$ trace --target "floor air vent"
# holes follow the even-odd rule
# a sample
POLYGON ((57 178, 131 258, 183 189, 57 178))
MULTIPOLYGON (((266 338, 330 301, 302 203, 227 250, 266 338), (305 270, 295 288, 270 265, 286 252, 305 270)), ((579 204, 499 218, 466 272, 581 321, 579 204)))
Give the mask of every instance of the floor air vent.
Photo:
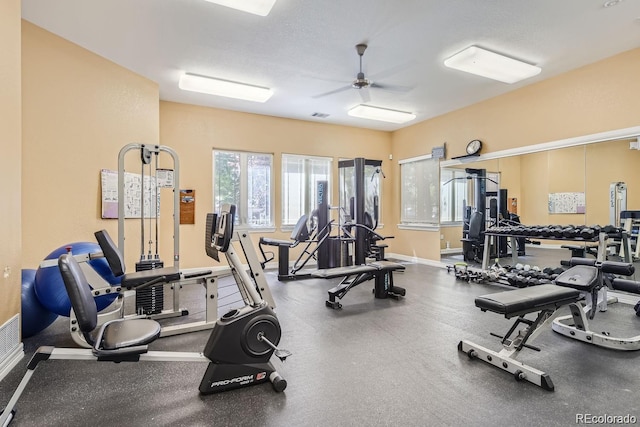
POLYGON ((20 315, 16 313, 16 315, 0 326, 0 364, 10 355, 11 355, 20 344, 20 315))

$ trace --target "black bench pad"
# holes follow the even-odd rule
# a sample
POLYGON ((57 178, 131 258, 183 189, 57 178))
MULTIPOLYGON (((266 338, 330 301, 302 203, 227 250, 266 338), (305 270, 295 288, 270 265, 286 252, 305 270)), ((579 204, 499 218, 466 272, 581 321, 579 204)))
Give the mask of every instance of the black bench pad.
POLYGON ((376 267, 368 265, 353 265, 351 266, 347 266, 334 268, 324 269, 320 269, 311 273, 312 277, 327 279, 342 277, 366 273, 370 273, 374 272, 378 270, 376 267))
POLYGON ((389 261, 386 261, 383 260, 379 261, 375 261, 365 265, 376 267, 375 268, 378 270, 390 271, 401 270, 405 270, 405 265, 389 261))
POLYGON ((580 292, 574 289, 558 286, 551 284, 546 284, 513 290, 495 293, 478 297, 475 300, 475 305, 481 309, 503 314, 507 317, 518 314, 523 314, 531 312, 539 311, 545 308, 555 306, 556 308, 562 305, 577 301, 580 297, 580 292))
POLYGON ((582 291, 590 291, 597 283, 597 268, 586 265, 576 265, 562 273, 555 279, 555 283, 560 286, 576 289, 582 291))
POLYGON ((274 239, 263 237, 260 238, 260 243, 271 246, 285 246, 292 247, 296 242, 289 240, 282 240, 274 239))
POLYGON ((327 279, 342 277, 367 273, 373 273, 377 271, 387 271, 404 270, 405 266, 404 265, 388 261, 377 261, 363 265, 356 265, 333 268, 325 269, 320 269, 311 273, 312 277, 327 279))
POLYGON ((156 269, 146 270, 136 272, 128 273, 122 276, 121 285, 126 288, 135 288, 158 278, 163 277, 165 278, 158 283, 168 283, 178 281, 182 278, 178 269, 174 267, 165 267, 156 269))

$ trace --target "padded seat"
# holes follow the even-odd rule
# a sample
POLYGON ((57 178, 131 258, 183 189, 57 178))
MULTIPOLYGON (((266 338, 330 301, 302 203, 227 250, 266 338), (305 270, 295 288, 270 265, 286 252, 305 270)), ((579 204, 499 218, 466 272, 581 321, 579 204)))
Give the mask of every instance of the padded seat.
POLYGON ((560 286, 576 289, 582 291, 590 291, 597 284, 598 274, 597 268, 585 265, 577 265, 559 275, 555 280, 555 283, 560 286))
POLYGON ((260 243, 271 246, 283 246, 292 247, 296 245, 298 243, 295 241, 289 240, 285 240, 273 239, 265 237, 261 237, 260 239, 260 243))
POLYGON ((175 267, 167 267, 156 269, 127 273, 125 274, 126 269, 123 257, 108 233, 104 229, 94 233, 97 241, 105 257, 114 276, 118 277, 122 276, 121 281, 122 286, 129 289, 135 288, 142 285, 168 283, 178 281, 181 279, 180 271, 175 267))
POLYGON ((126 288, 133 288, 153 282, 158 283, 168 283, 178 281, 181 279, 180 271, 174 267, 165 267, 156 269, 127 273, 122 276, 121 285, 126 288))
POLYGON ((379 269, 375 267, 370 264, 367 265, 356 265, 333 268, 326 269, 322 269, 312 272, 311 275, 313 277, 327 279, 342 277, 378 271, 379 269))
POLYGON ((548 284, 535 286, 490 294, 475 298, 475 305, 484 311, 490 311, 505 315, 507 318, 541 310, 549 308, 555 309, 566 304, 577 301, 580 297, 580 292, 574 289, 548 284))
POLYGON ((356 265, 325 269, 318 270, 311 273, 312 277, 327 279, 357 275, 365 273, 372 273, 378 271, 387 271, 404 270, 406 266, 394 262, 386 261, 377 261, 362 265, 356 265))
POLYGON ((106 350, 112 350, 129 347, 149 344, 160 336, 161 328, 158 322, 147 319, 130 319, 126 321, 120 321, 108 323, 103 332, 101 347, 106 350))
POLYGON ((89 284, 77 261, 69 254, 62 254, 57 261, 73 309, 77 317, 77 324, 87 341, 93 348, 93 354, 101 360, 123 361, 128 360, 137 360, 139 355, 147 352, 147 345, 159 337, 161 328, 158 322, 147 319, 120 319, 108 321, 95 333, 98 322, 97 310, 89 284))
POLYGON ((378 261, 372 262, 368 264, 367 265, 375 267, 378 270, 384 270, 389 271, 389 270, 393 271, 398 270, 404 270, 405 266, 403 264, 395 263, 395 262, 380 260, 382 261, 378 261))

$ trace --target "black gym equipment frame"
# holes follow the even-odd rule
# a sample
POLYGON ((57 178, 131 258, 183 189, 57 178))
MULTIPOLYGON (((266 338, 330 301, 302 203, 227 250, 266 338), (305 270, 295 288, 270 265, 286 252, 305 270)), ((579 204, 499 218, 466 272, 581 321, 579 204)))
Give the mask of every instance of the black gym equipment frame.
MULTIPOLYGON (((339 162, 339 169, 344 170, 353 168, 352 180, 353 194, 350 200, 341 201, 340 210, 348 202, 350 206, 348 211, 352 221, 348 224, 339 224, 340 235, 336 237, 330 237, 319 245, 318 256, 318 270, 311 273, 311 277, 327 279, 342 278, 341 282, 336 286, 328 291, 327 307, 338 310, 343 305, 336 299, 342 299, 351 289, 370 280, 374 281, 374 297, 380 299, 389 298, 398 299, 406 295, 406 289, 393 284, 393 271, 401 271, 405 269, 404 265, 384 260, 384 248, 376 251, 380 258, 371 263, 367 263, 367 256, 372 252, 368 249, 375 241, 386 239, 373 230, 377 225, 378 214, 374 212, 373 224, 367 224, 367 218, 365 198, 365 166, 371 166, 377 169, 374 173, 381 173, 382 161, 359 158, 351 160, 343 160, 339 162), (353 242, 353 260, 348 256, 341 256, 343 240, 349 243, 353 242), (352 228, 353 236, 346 239, 342 236, 343 226, 352 228)), ((318 228, 328 224, 329 207, 326 198, 326 182, 318 182, 318 195, 318 228)))

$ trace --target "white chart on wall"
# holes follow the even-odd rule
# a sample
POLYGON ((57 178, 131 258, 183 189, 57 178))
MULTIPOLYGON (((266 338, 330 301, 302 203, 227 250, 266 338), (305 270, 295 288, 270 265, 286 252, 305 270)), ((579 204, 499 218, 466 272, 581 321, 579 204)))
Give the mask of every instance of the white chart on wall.
POLYGON ((549 193, 549 201, 548 210, 550 214, 583 214, 586 212, 585 197, 585 192, 565 192, 563 193, 549 193))
MULTIPOLYGON (((172 171, 169 171, 158 178, 158 184, 156 187, 156 178, 145 175, 143 180, 140 174, 125 172, 124 177, 125 184, 124 187, 125 192, 124 203, 125 218, 140 218, 142 210, 144 213, 144 218, 153 218, 159 213, 160 199, 160 188, 166 186, 165 182, 173 182, 172 171)), ((101 169, 102 205, 102 218, 118 218, 118 172, 105 169, 101 169)))

